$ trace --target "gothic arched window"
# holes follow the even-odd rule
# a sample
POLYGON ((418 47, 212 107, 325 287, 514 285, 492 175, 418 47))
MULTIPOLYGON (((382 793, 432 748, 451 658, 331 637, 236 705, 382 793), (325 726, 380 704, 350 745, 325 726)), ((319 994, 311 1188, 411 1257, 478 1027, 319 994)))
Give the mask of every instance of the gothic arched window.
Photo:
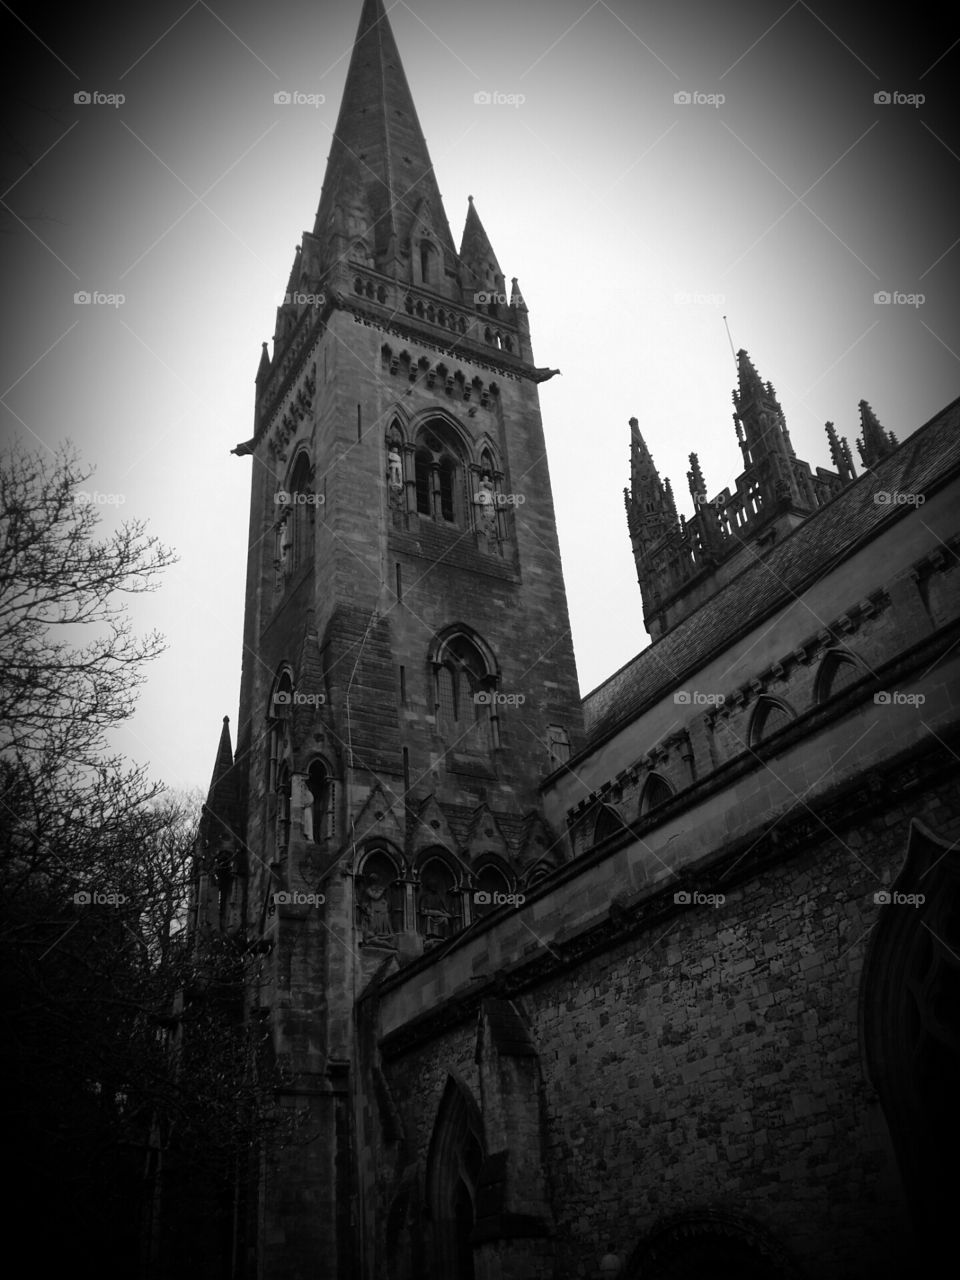
POLYGON ((278 766, 276 788, 277 798, 276 823, 276 843, 278 858, 283 858, 288 850, 290 834, 290 815, 292 786, 289 768, 285 762, 278 766))
POLYGON ((452 430, 440 421, 420 431, 415 454, 415 475, 417 510, 419 514, 431 517, 436 521, 460 525, 464 524, 464 473, 461 449, 452 430))
POLYGON ((404 930, 404 887, 396 861, 385 849, 374 849, 363 858, 356 882, 357 923, 364 941, 392 945, 395 936, 404 930))
POLYGON ((436 247, 428 240, 424 239, 420 244, 420 255, 421 277, 422 283, 426 285, 437 283, 437 266, 438 256, 436 247))
POLYGON ((786 703, 774 698, 764 696, 759 699, 750 722, 749 745, 754 748, 761 742, 787 726, 796 717, 786 703))
POLYGON ((475 878, 477 887, 473 894, 471 906, 474 918, 485 916, 495 909, 499 905, 496 899, 496 895, 505 895, 511 892, 509 882, 505 874, 494 864, 488 863, 477 872, 475 878))
POLYGON ((595 815, 592 836, 592 843, 597 844, 625 828, 625 824, 616 810, 607 805, 600 805, 595 815))
POLYGON ((644 816, 652 810, 670 799, 674 793, 669 784, 659 774, 650 774, 644 787, 640 805, 640 816, 644 816))
POLYGON ((459 892, 456 886, 456 877, 445 859, 438 855, 427 856, 421 867, 417 897, 417 925, 426 945, 431 945, 450 937, 462 927, 462 906, 459 892))
POLYGON ((288 724, 292 713, 293 697, 293 686, 292 675, 288 669, 283 669, 278 676, 271 690, 267 712, 267 776, 268 786, 271 791, 276 789, 278 768, 286 740, 288 724))
POLYGON ((819 704, 825 702, 846 688, 857 682, 864 674, 856 660, 852 656, 841 650, 830 650, 825 655, 821 663, 815 682, 815 702, 819 704))
POLYGON ((278 525, 278 560, 284 576, 288 576, 308 562, 313 552, 314 524, 317 506, 317 496, 313 491, 312 468, 306 452, 300 452, 291 473, 288 489, 281 494, 282 511, 278 525))
POLYGON ((435 662, 437 728, 450 746, 485 751, 497 743, 494 711, 495 675, 477 645, 466 635, 459 633, 448 638, 439 649, 435 662))
POLYGON ((336 833, 335 812, 335 782, 324 763, 318 759, 310 764, 306 777, 307 799, 303 813, 303 832, 305 839, 320 843, 334 837, 336 833))

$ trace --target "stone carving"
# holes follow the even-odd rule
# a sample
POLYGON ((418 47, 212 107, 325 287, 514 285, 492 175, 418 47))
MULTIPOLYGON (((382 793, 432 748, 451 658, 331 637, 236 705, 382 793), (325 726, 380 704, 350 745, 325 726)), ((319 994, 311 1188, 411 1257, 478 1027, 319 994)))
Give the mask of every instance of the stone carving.
POLYGON ((366 879, 360 906, 361 930, 364 941, 386 939, 392 937, 394 933, 390 915, 390 908, 388 892, 389 886, 382 883, 376 873, 371 873, 366 879))
POLYGON ((423 922, 423 932, 426 942, 439 940, 448 937, 454 916, 447 903, 447 895, 440 892, 437 881, 432 878, 424 882, 420 900, 419 909, 423 922))

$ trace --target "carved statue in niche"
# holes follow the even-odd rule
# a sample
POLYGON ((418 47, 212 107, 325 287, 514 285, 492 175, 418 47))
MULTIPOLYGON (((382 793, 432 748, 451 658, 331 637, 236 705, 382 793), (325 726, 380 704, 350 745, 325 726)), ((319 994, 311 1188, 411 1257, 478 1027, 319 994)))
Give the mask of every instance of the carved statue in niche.
POLYGON ((489 473, 485 471, 482 475, 474 499, 477 510, 477 529, 481 548, 490 551, 498 551, 499 544, 497 524, 496 497, 493 483, 489 473))
POLYGON ((419 905, 419 910, 424 922, 423 929, 426 941, 434 941, 446 938, 449 934, 453 915, 447 904, 447 895, 440 892, 436 879, 432 878, 424 882, 419 905))
POLYGON ((390 908, 387 884, 381 884, 380 879, 375 873, 371 873, 366 880, 360 907, 362 937, 364 941, 385 939, 393 936, 394 932, 390 916, 390 908))

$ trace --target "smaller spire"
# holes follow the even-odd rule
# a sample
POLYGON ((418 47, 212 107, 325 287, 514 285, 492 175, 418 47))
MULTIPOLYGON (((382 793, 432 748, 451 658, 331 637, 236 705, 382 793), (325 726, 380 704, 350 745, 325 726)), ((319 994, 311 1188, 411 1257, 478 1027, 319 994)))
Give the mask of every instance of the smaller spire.
POLYGON ((859 404, 861 429, 861 437, 856 441, 864 466, 870 468, 889 455, 896 446, 896 439, 882 427, 873 409, 866 400, 861 400, 859 404))
POLYGON ((841 481, 848 483, 856 478, 855 472, 846 439, 838 439, 833 421, 825 423, 825 431, 828 438, 831 458, 841 481))
POLYGON ((261 354, 256 377, 256 385, 258 390, 270 372, 272 365, 268 352, 268 343, 263 341, 261 354))
POLYGON ((693 499, 695 510, 704 504, 707 500, 706 486, 699 462, 698 456, 694 451, 689 454, 690 470, 687 474, 691 495, 693 499))

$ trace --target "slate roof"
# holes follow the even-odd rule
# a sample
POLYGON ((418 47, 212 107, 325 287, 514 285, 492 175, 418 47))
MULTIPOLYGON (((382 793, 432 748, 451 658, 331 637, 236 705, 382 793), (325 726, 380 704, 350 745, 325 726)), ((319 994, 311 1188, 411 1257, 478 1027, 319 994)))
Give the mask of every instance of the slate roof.
POLYGON ((817 511, 765 555, 752 563, 689 616, 585 697, 583 705, 588 749, 624 726, 731 643, 741 633, 804 590, 811 581, 824 574, 843 553, 904 514, 904 507, 878 504, 872 500, 876 491, 923 493, 960 464, 960 402, 956 400, 907 439, 892 453, 817 511))

